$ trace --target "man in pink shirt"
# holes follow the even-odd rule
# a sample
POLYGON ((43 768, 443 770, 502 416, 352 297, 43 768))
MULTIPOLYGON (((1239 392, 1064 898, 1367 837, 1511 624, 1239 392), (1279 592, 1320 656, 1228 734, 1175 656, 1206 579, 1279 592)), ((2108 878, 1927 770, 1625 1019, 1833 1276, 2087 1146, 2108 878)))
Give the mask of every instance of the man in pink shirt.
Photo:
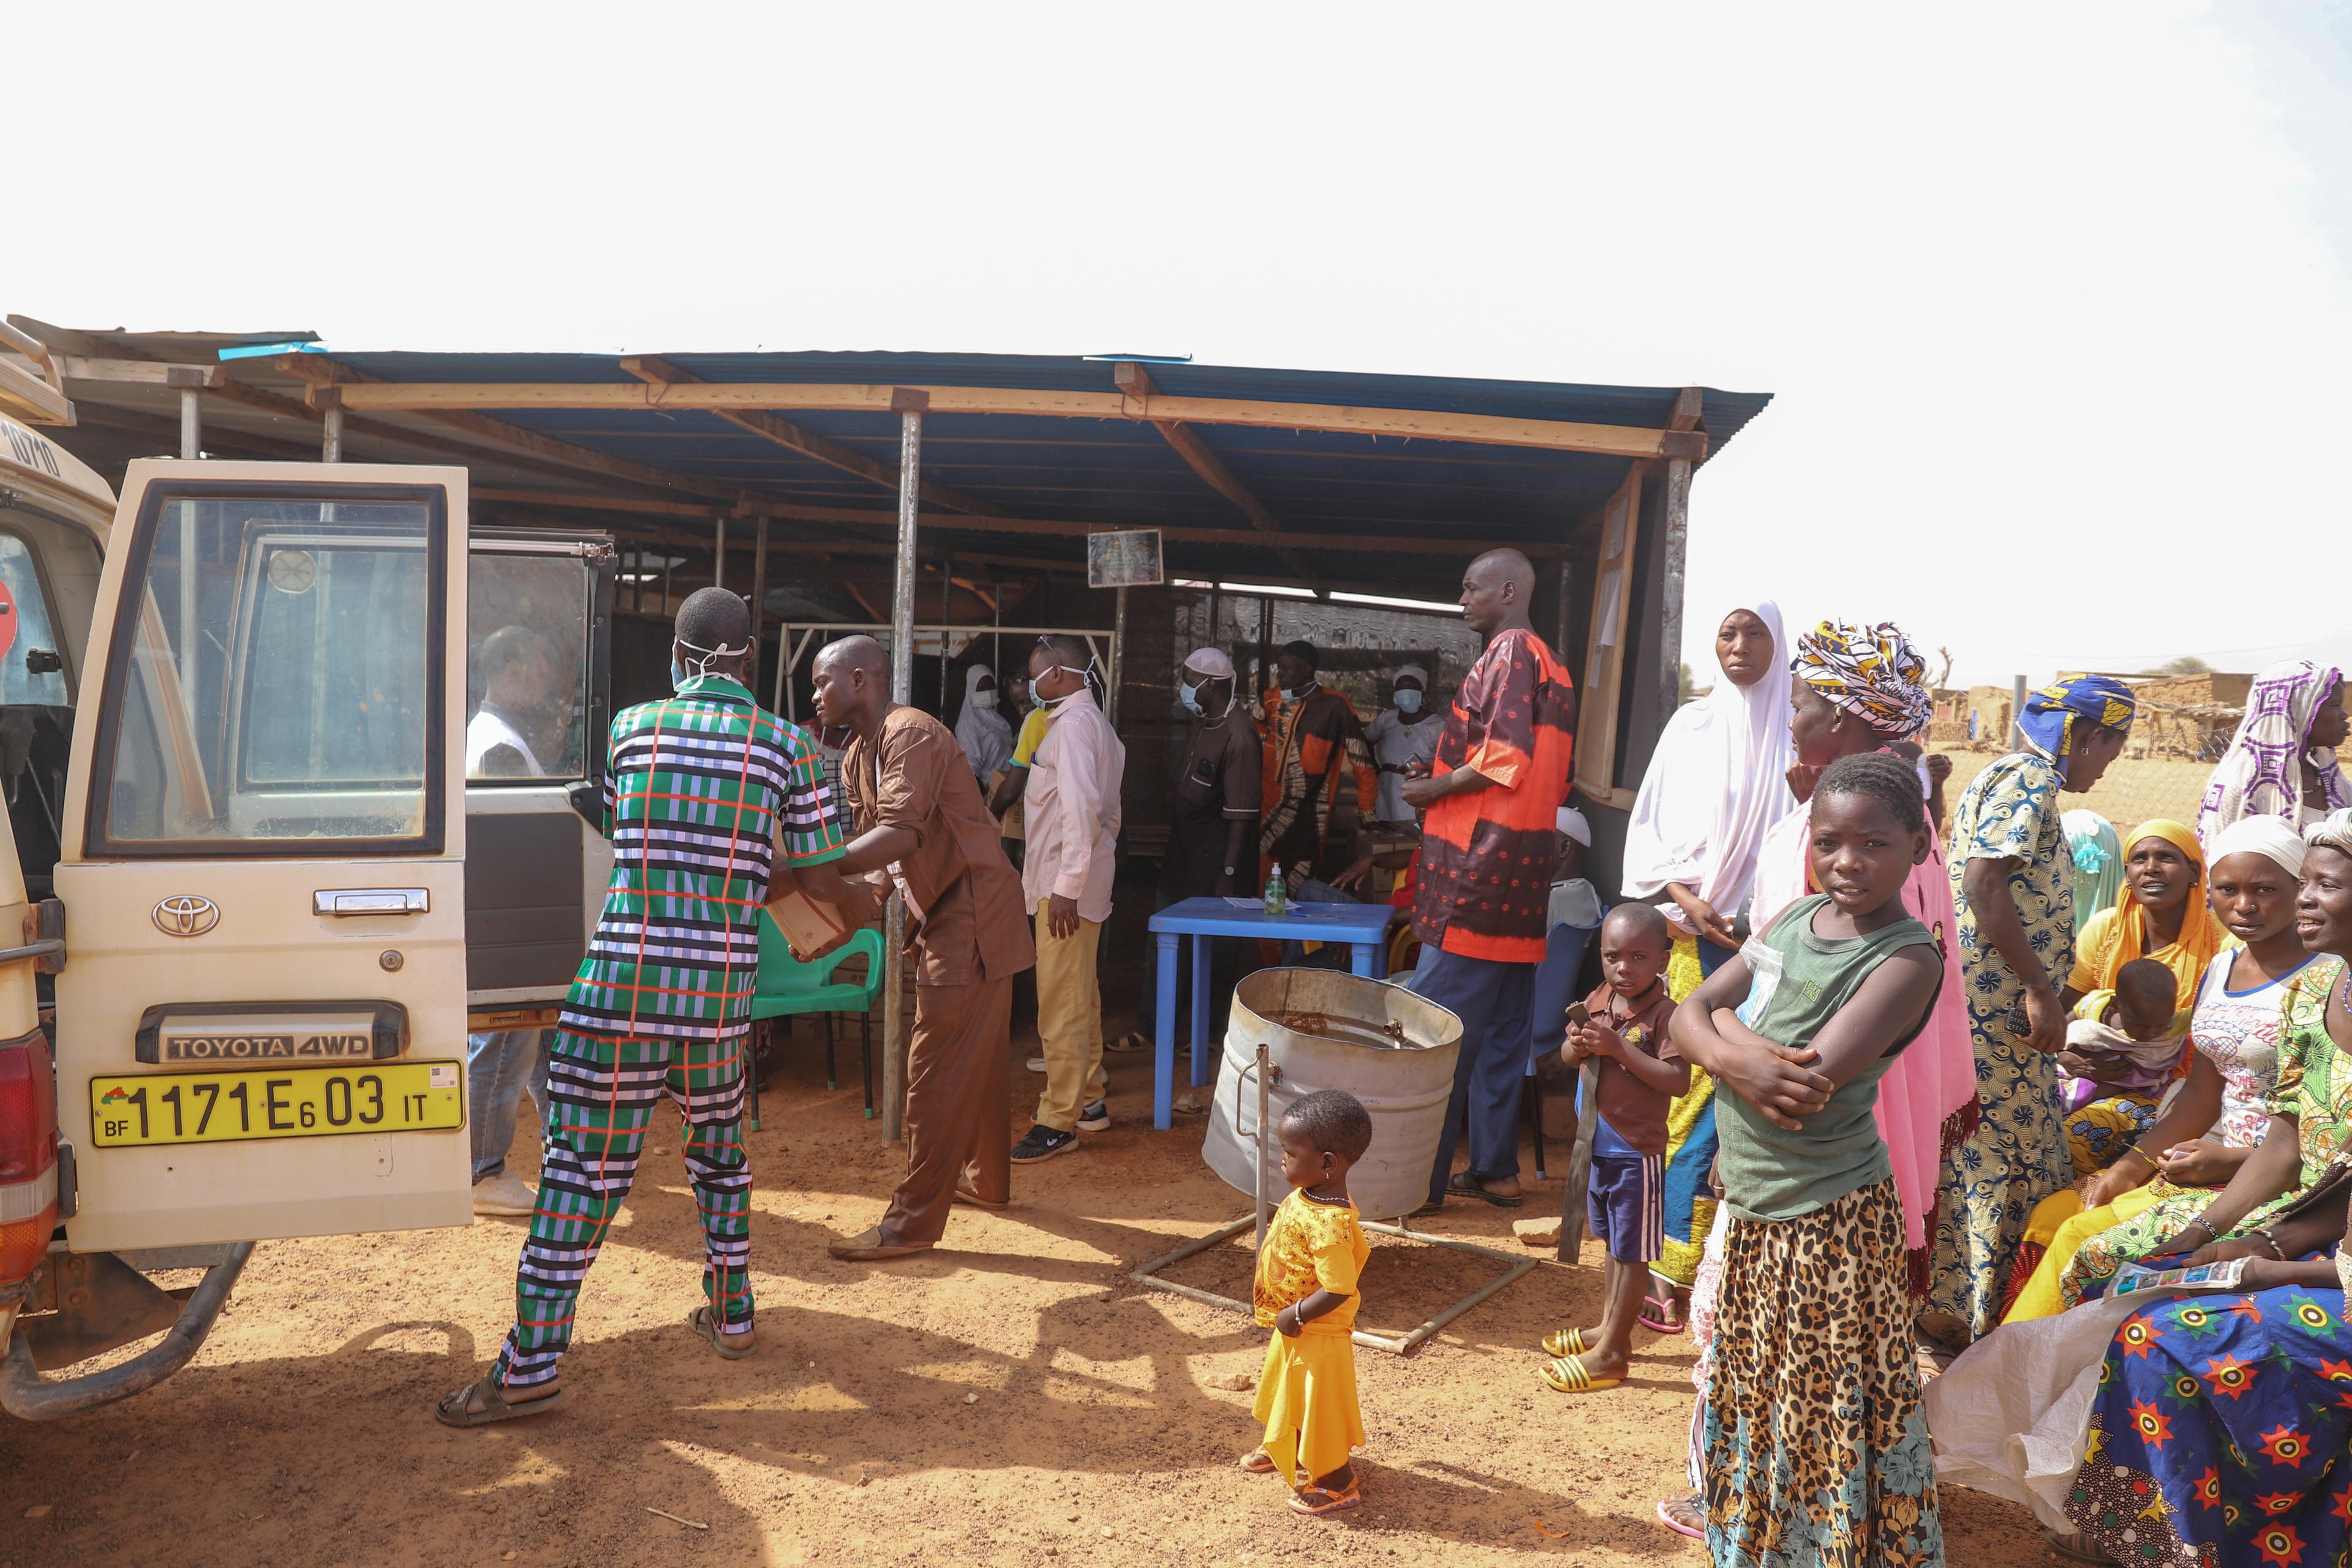
POLYGON ((1027 849, 1023 874, 1025 896, 1034 914, 1039 1033, 1047 1081, 1030 1131, 1011 1152, 1015 1163, 1037 1163, 1065 1152, 1076 1143, 1077 1131, 1100 1131, 1109 1127, 1102 1066, 1102 1024, 1097 966, 1099 928, 1110 915, 1125 748, 1097 704, 1087 679, 1094 658, 1084 638, 1051 635, 1041 637, 1030 659, 1031 692, 1052 715, 1051 726, 1034 755, 1024 794, 1027 849))

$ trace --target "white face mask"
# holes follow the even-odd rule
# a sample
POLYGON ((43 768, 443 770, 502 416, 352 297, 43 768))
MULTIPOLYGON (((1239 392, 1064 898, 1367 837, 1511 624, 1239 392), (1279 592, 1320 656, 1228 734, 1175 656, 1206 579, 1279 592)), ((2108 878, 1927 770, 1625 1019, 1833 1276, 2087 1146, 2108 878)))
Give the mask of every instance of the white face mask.
POLYGON ((674 691, 693 679, 703 678, 710 673, 709 665, 718 658, 738 657, 749 651, 750 645, 725 646, 713 649, 706 649, 678 640, 676 646, 701 658, 688 659, 682 667, 673 654, 671 670, 674 691))
POLYGON ((1087 678, 1093 663, 1091 659, 1088 668, 1078 668, 1059 665, 1049 666, 1048 673, 1058 671, 1070 674, 1078 679, 1077 688, 1059 698, 1045 698, 1036 692, 1034 677, 1032 681, 1032 691, 1039 705, 1050 710, 1057 709, 1077 694, 1087 689, 1087 678))
POLYGON ((1401 688, 1396 689, 1393 695, 1394 705, 1401 712, 1411 713, 1418 711, 1421 707, 1423 693, 1417 689, 1401 688))
POLYGON ((973 691, 970 700, 974 706, 982 710, 992 710, 997 706, 998 693, 992 689, 973 691))

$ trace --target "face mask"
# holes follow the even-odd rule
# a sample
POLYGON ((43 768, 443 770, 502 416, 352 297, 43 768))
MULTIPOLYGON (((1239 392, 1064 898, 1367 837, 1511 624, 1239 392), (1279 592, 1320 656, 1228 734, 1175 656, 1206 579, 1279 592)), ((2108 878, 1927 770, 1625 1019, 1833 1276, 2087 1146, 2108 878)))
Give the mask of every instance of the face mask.
POLYGON ((1049 667, 1049 673, 1057 670, 1078 678, 1079 683, 1077 688, 1059 698, 1047 699, 1036 694, 1034 679, 1032 686, 1033 694, 1039 705, 1050 710, 1056 710, 1080 692, 1087 689, 1087 678, 1094 662, 1090 659, 1089 667, 1084 669, 1057 665, 1049 667))
POLYGON ((1280 698, 1286 702, 1296 702, 1303 700, 1312 687, 1303 687, 1297 689, 1281 689, 1280 698))
POLYGON ((997 704, 997 694, 993 689, 972 692, 971 700, 979 710, 993 710, 997 704))
POLYGON ((1401 711, 1407 713, 1416 712, 1421 709, 1423 693, 1415 689, 1398 689, 1393 695, 1394 705, 1401 711))
POLYGON ((1198 700, 1200 685, 1195 683, 1180 683, 1178 695, 1180 703, 1188 712, 1197 716, 1203 714, 1203 710, 1198 700))
POLYGON ((714 649, 705 649, 695 645, 686 644, 679 640, 677 646, 702 658, 688 660, 682 668, 673 651, 671 668, 674 691, 690 680, 709 675, 709 666, 716 658, 738 657, 749 651, 750 644, 723 646, 714 649))

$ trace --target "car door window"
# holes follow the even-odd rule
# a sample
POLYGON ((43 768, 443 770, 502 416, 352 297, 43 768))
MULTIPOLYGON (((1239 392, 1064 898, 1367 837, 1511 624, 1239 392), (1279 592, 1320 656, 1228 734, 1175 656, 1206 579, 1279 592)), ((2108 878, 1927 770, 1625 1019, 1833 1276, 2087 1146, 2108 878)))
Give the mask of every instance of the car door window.
POLYGON ((332 840, 339 855, 362 844, 391 853, 437 849, 440 795, 436 713, 443 611, 438 576, 443 525, 431 502, 169 497, 143 517, 109 679, 112 728, 102 732, 92 797, 92 851, 314 853, 332 840))

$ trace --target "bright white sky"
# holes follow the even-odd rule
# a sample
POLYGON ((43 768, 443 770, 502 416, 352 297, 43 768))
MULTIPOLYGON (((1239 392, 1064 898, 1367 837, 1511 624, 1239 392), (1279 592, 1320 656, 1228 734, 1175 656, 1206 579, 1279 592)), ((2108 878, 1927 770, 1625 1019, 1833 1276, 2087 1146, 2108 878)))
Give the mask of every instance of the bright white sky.
POLYGON ((1793 616, 1897 619, 1967 682, 2200 654, 2230 669, 2303 654, 2352 655, 2341 459, 2352 404, 2352 12, 2345 5, 1858 6, 892 5, 105 5, 14 6, 0 28, 10 71, 10 212, 0 308, 85 327, 317 330, 336 349, 686 351, 752 347, 1189 353, 1216 363, 1772 391, 1777 400, 1695 484, 1689 604, 1697 635, 1729 605, 1778 595, 1793 616))

